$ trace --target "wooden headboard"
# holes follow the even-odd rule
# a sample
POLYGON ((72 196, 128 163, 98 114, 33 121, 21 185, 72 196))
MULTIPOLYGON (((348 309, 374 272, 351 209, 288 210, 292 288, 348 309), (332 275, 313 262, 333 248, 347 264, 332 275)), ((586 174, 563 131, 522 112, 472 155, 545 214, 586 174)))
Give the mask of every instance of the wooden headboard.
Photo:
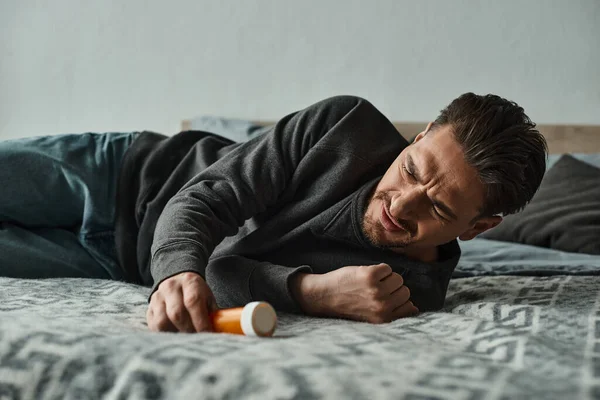
MULTIPOLYGON (((550 154, 569 153, 600 153, 600 125, 538 125, 537 127, 545 137, 547 141, 550 154)), ((406 122, 393 122, 396 128, 406 139, 411 139, 425 128, 428 123, 406 122)), ((181 125, 182 130, 189 130, 192 126, 191 120, 183 120, 181 125)), ((260 125, 269 125, 275 123, 274 121, 254 121, 260 125)))

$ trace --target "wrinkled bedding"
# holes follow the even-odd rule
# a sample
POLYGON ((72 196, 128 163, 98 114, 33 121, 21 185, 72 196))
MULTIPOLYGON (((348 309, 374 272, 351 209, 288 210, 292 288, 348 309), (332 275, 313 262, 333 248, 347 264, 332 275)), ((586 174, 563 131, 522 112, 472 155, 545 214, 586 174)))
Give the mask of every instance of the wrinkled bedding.
MULTIPOLYGON (((312 398, 341 399, 362 398, 397 399, 555 399, 600 397, 600 277, 594 276, 594 259, 570 272, 568 263, 547 260, 539 265, 526 259, 508 261, 500 275, 490 273, 476 246, 496 246, 494 254, 502 251, 502 245, 489 241, 478 240, 475 245, 467 246, 457 274, 465 277, 452 280, 444 310, 381 325, 281 314, 275 338, 261 339, 222 334, 178 334, 149 332, 145 324, 148 289, 120 282, 80 279, 25 280, 0 278, 0 399, 131 399, 312 398), (537 274, 543 276, 518 276, 510 272, 537 274), (561 268, 547 271, 552 262, 561 268)), ((492 257, 490 263, 503 263, 492 257)))

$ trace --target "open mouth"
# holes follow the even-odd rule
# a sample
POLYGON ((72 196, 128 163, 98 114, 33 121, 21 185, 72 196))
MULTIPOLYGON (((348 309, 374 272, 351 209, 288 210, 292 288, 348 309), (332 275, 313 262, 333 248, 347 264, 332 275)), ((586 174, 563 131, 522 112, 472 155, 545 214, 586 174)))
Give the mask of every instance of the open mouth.
POLYGON ((386 230, 391 232, 398 231, 407 231, 393 218, 392 218, 384 203, 382 203, 382 208, 380 218, 381 223, 386 230))

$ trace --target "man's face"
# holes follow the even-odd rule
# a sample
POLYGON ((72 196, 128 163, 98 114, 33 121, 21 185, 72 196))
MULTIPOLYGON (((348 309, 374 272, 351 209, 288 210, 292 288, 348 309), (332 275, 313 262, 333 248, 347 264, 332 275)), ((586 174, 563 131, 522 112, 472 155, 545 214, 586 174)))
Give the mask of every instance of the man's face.
POLYGON ((448 126, 439 126, 434 131, 422 132, 409 147, 403 150, 389 168, 376 187, 367 206, 363 222, 363 230, 372 243, 376 246, 402 252, 412 249, 429 248, 446 243, 458 237, 465 241, 498 224, 501 217, 481 218, 474 222, 483 204, 484 188, 478 177, 476 170, 465 162, 463 150, 456 141, 448 126))

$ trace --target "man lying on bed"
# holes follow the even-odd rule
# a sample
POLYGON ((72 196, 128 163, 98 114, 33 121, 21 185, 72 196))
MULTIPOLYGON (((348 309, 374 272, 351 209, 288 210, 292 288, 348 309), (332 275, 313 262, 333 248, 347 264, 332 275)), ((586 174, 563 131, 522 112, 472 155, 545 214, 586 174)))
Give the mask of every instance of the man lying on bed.
POLYGON ((546 143, 520 106, 494 95, 479 96, 468 92, 456 99, 409 144, 382 113, 364 99, 347 96, 329 98, 283 118, 265 133, 243 144, 209 133, 190 130, 171 137, 149 132, 70 135, 31 138, 0 142, 0 233, 1 275, 28 278, 72 276, 118 279, 153 286, 146 320, 151 330, 192 332, 210 330, 209 312, 219 306, 242 305, 253 300, 266 300, 279 310, 381 323, 443 306, 448 282, 461 254, 456 238, 468 240, 501 222, 501 216, 521 210, 536 192, 545 171, 546 143))

